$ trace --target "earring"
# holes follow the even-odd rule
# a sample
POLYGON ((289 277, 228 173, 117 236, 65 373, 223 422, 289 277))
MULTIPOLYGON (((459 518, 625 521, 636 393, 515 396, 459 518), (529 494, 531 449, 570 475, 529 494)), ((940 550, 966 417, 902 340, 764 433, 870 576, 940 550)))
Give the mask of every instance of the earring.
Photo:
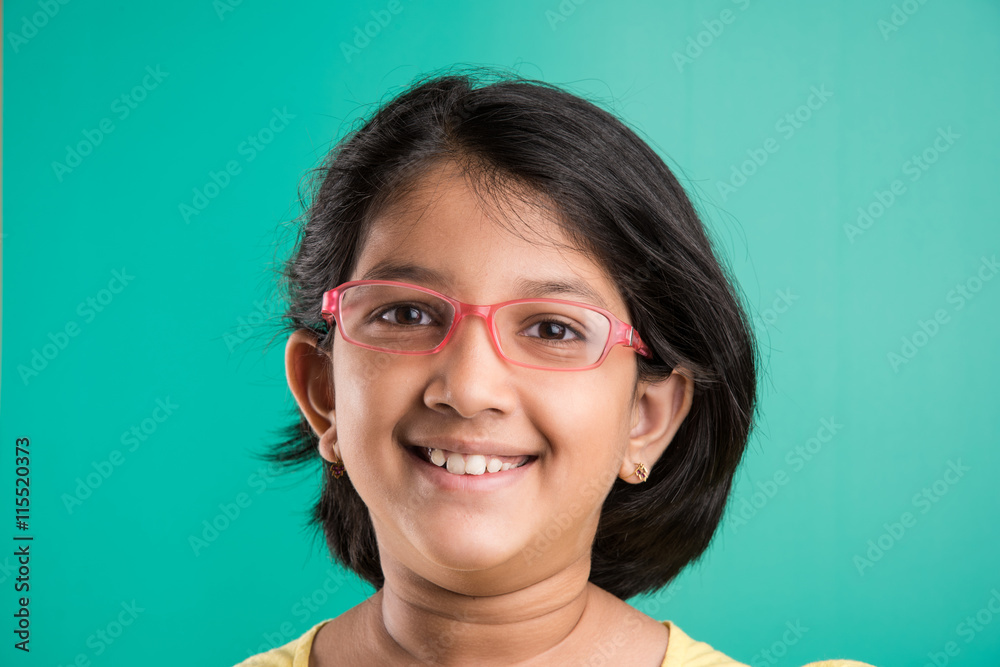
POLYGON ((645 482, 648 477, 648 471, 644 464, 640 462, 637 466, 634 472, 635 476, 638 478, 640 483, 645 482))
POLYGON ((336 433, 334 429, 330 428, 325 431, 320 437, 319 444, 320 451, 322 451, 325 445, 329 447, 335 459, 329 466, 330 471, 333 478, 338 479, 343 476, 345 472, 345 468, 342 462, 339 458, 336 445, 336 433))

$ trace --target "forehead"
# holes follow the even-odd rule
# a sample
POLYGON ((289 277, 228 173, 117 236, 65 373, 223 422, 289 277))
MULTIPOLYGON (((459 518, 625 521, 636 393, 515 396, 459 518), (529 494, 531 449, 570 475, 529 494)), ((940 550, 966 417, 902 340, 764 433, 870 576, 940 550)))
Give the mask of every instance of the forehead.
POLYGON ((589 253, 572 242, 559 225, 555 208, 542 202, 527 203, 517 196, 502 197, 499 202, 479 194, 456 168, 446 163, 429 171, 403 195, 395 199, 375 217, 350 279, 399 280, 424 285, 471 303, 495 303, 512 299, 542 297, 571 299, 602 307, 625 319, 624 305, 612 280, 589 253))

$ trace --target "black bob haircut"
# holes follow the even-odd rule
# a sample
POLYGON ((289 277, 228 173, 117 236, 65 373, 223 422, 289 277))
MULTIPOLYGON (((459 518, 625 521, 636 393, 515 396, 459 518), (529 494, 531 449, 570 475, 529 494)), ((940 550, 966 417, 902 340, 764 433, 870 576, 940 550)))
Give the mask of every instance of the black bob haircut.
MULTIPOLYGON (((594 104, 551 84, 489 69, 475 68, 422 77, 347 134, 314 172, 294 251, 282 268, 281 289, 287 304, 282 331, 313 330, 323 351, 332 349, 334 333, 321 318, 322 293, 349 279, 374 216, 437 162, 451 159, 473 175, 477 192, 499 192, 554 204, 567 234, 602 266, 619 289, 634 324, 654 354, 650 359, 637 354, 637 380, 661 380, 679 366, 695 382, 692 408, 644 484, 633 485, 616 478, 604 502, 592 550, 590 581, 624 600, 662 587, 706 551, 719 525, 755 419, 758 352, 752 326, 690 200, 664 161, 618 118, 594 104)), ((309 517, 313 529, 322 528, 330 553, 378 590, 384 583, 373 526, 367 508, 347 476, 335 480, 324 473, 321 493, 309 517)), ((263 458, 292 469, 319 460, 318 439, 300 413, 263 458)))

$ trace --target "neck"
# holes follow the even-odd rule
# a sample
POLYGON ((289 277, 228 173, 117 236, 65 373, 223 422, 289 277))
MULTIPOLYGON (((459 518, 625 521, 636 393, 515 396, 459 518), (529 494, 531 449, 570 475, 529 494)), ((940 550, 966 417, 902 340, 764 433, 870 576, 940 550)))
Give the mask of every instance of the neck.
POLYGON ((528 664, 544 655, 547 662, 572 646, 587 633, 583 620, 592 616, 598 589, 588 582, 590 563, 588 557, 547 578, 517 590, 482 596, 464 594, 439 586, 391 561, 382 563, 386 583, 371 599, 374 613, 379 616, 380 635, 392 646, 391 651, 412 660, 438 665, 497 664, 528 664), (586 615, 588 604, 592 614, 586 615))

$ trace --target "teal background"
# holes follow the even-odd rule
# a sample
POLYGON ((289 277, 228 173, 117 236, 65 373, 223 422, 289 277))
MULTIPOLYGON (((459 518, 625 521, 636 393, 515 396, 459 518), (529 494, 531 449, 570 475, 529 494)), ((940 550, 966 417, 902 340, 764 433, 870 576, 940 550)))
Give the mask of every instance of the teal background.
POLYGON ((0 557, 1 664, 120 665, 228 665, 293 637, 362 601, 371 589, 337 569, 303 526, 318 488, 319 468, 276 477, 256 458, 293 407, 284 379, 270 269, 288 250, 303 177, 357 118, 423 73, 458 63, 505 66, 588 96, 624 117, 676 169, 747 295, 764 352, 761 419, 736 482, 731 508, 708 554, 665 591, 632 604, 749 665, 791 665, 844 656, 881 666, 1000 665, 1000 604, 997 382, 1000 280, 984 262, 1000 253, 996 156, 1000 137, 1000 7, 994 2, 605 2, 508 2, 501 5, 399 0, 401 10, 356 54, 342 51, 388 2, 295 3, 185 1, 155 4, 69 1, 34 33, 27 26, 43 5, 17 0, 4 3, 2 454, 3 503, 11 513, 15 437, 31 438, 31 656, 12 649, 14 557, 0 557), (240 171, 187 223, 178 209, 232 160, 240 171), (107 118, 114 129, 61 180, 52 166, 107 118), (246 505, 197 555, 189 540, 239 499, 246 505), (275 108, 293 116, 253 158, 240 144, 271 123, 275 108), (142 83, 148 66, 166 74, 123 119, 120 96, 142 83), (718 188, 765 144, 778 150, 731 192, 718 188), (35 376, 21 373, 70 322, 79 328, 35 376), (899 179, 899 194, 866 229, 849 227, 899 179), (64 502, 102 462, 113 471, 77 505, 64 502), (937 160, 915 180, 910 160, 925 151, 937 160), (131 623, 109 644, 97 638, 121 616, 131 623), (107 290, 117 269, 132 277, 117 295, 107 290), (805 119, 791 135, 778 121, 798 111, 805 119), (940 130, 959 136, 941 153, 932 148, 940 130), (814 86, 833 95, 805 108, 814 86), (801 636, 787 644, 782 633, 798 623, 801 636), (158 423, 157 400, 176 407, 158 423), (959 478, 947 473, 950 462, 967 468, 959 478), (127 435, 145 423, 144 441, 127 435), (86 299, 105 300, 98 313, 86 299))

